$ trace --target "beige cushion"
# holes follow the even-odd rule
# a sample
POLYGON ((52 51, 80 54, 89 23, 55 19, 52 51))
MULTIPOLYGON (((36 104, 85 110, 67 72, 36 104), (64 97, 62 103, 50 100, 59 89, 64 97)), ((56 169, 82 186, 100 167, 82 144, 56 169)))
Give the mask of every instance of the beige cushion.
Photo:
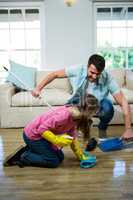
POLYGON ((70 97, 71 95, 67 92, 62 90, 56 89, 47 89, 43 90, 41 95, 42 97, 41 99, 33 97, 30 93, 31 92, 22 92, 16 93, 16 94, 12 96, 12 106, 46 106, 46 105, 45 101, 49 103, 51 105, 64 105, 70 97))
MULTIPOLYGON (((133 104, 133 90, 130 90, 126 88, 121 88, 121 90, 123 93, 128 102, 128 103, 133 104)), ((113 103, 114 104, 116 105, 117 104, 112 95, 110 93, 108 97, 113 103)))
MULTIPOLYGON (((133 71, 131 70, 126 70, 126 86, 128 89, 133 90, 133 71)), ((132 92, 133 92, 133 91, 132 91, 132 92)))
MULTIPOLYGON (((71 86, 69 80, 66 78, 58 78, 54 80, 46 86, 44 87, 47 88, 55 88, 62 89, 66 91, 71 93, 71 86)), ((36 84, 37 84, 42 80, 50 73, 53 71, 38 71, 37 74, 36 80, 36 84)))
POLYGON ((115 79, 121 88, 122 87, 125 85, 125 73, 124 69, 111 69, 107 71, 115 78, 115 79))
POLYGON ((126 88, 122 88, 122 92, 123 92, 128 102, 128 103, 133 104, 133 90, 130 90, 126 88))

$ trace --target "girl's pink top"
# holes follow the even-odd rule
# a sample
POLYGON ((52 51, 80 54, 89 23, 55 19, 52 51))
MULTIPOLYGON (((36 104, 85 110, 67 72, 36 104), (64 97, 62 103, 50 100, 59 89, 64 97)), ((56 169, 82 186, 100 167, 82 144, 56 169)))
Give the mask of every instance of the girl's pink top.
POLYGON ((50 111, 46 112, 35 118, 35 119, 28 123, 24 129, 24 131, 27 137, 32 140, 38 140, 42 138, 42 136, 41 136, 44 131, 49 130, 55 134, 56 135, 67 133, 71 136, 75 138, 77 137, 76 128, 76 123, 74 122, 70 112, 69 111, 69 107, 67 106, 61 106, 55 109, 51 109, 50 111))

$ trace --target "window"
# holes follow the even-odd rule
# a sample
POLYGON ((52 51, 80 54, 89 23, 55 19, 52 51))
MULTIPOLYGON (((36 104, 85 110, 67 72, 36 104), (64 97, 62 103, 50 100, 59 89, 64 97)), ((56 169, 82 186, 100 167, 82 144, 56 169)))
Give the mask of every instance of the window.
POLYGON ((40 28, 40 7, 38 6, 31 6, 23 7, 22 5, 12 6, 6 7, 8 6, 2 7, 0 3, 0 81, 5 78, 6 74, 6 72, 2 69, 1 65, 8 65, 8 60, 10 59, 16 62, 30 66, 39 68, 41 64, 41 46, 40 37, 41 33, 40 28))
POLYGON ((112 68, 132 68, 133 70, 133 4, 129 4, 128 6, 128 3, 121 5, 123 4, 103 4, 102 2, 102 6, 99 4, 95 4, 96 24, 96 32, 97 42, 96 44, 97 52, 104 56, 106 60, 106 66, 112 68))

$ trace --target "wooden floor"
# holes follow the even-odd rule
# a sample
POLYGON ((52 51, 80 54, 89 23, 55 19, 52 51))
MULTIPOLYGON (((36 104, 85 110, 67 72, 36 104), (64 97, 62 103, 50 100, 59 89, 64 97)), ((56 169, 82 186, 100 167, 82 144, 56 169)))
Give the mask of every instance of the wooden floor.
MULTIPOLYGON (((30 167, 20 168, 16 166, 12 167, 7 167, 3 168, 2 162, 5 157, 12 152, 17 147, 21 144, 23 144, 22 137, 22 129, 0 129, 0 200, 43 200, 68 200, 66 199, 75 200, 133 200, 133 149, 107 153, 103 153, 98 148, 94 153, 97 157, 97 164, 94 168, 88 169, 81 169, 78 162, 75 158, 72 152, 67 148, 64 149, 65 155, 65 160, 59 168, 53 169, 40 168, 30 167)), ((113 126, 109 128, 109 135, 121 135, 125 127, 119 126, 113 126)), ((91 133, 97 136, 97 129, 93 128, 91 133)))

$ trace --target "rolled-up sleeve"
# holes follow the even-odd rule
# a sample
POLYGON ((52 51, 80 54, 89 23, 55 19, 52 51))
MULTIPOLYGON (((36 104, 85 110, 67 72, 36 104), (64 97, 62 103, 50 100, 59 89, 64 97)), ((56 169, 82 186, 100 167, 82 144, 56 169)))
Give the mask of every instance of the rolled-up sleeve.
POLYGON ((83 65, 73 65, 75 66, 70 66, 65 69, 65 72, 72 86, 73 90, 74 93, 81 85, 85 79, 85 78, 87 75, 87 67, 83 65))
POLYGON ((65 68, 65 72, 68 78, 71 77, 69 78, 76 76, 77 72, 76 74, 77 70, 77 67, 75 66, 70 66, 65 68))
POLYGON ((74 93, 76 91, 77 87, 77 83, 78 73, 78 69, 79 71, 78 67, 74 66, 70 66, 66 68, 65 71, 66 74, 71 84, 73 91, 74 93))

